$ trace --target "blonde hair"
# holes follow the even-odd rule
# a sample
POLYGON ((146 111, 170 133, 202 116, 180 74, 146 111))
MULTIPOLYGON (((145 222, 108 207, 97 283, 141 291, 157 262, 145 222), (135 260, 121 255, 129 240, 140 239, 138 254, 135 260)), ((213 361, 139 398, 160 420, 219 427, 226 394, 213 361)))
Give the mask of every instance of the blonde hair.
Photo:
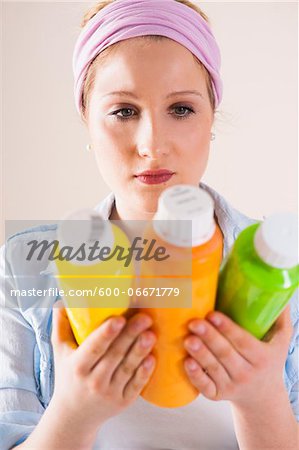
MULTIPOLYGON (((82 96, 82 107, 81 114, 83 120, 86 120, 86 113, 88 109, 89 96, 94 84, 97 68, 99 64, 103 64, 107 57, 112 54, 116 47, 126 41, 122 41, 108 47, 104 50, 94 59, 90 65, 85 78, 82 96)), ((82 29, 94 15, 95 16, 101 9, 115 1, 116 0, 102 0, 89 9, 84 15, 80 25, 82 29)), ((215 98, 212 86, 211 78, 209 73, 202 63, 193 55, 195 60, 202 68, 206 79, 209 98, 212 109, 215 112, 215 98)), ((204 20, 209 24, 209 19, 203 11, 199 7, 188 0, 173 0, 183 4, 191 8, 201 15, 204 20)), ((142 39, 147 40, 155 40, 157 41, 168 38, 158 35, 149 35, 145 36, 141 36, 142 39)))

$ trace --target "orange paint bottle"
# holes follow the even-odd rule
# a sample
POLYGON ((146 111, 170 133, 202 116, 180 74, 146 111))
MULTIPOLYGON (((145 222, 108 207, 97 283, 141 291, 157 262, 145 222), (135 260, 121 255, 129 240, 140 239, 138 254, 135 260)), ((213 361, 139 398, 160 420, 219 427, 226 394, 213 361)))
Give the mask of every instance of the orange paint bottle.
POLYGON ((168 258, 161 262, 154 260, 142 262, 141 269, 141 284, 143 289, 147 288, 149 293, 154 288, 155 298, 147 296, 139 300, 140 309, 153 317, 153 330, 157 336, 157 342, 153 352, 156 358, 156 368, 149 382, 142 392, 142 397, 148 401, 160 407, 178 407, 188 404, 200 394, 190 382, 186 374, 183 363, 187 355, 183 345, 184 339, 189 332, 187 326, 189 321, 195 318, 204 318, 209 311, 214 310, 218 276, 222 255, 223 242, 221 231, 214 219, 214 203, 209 194, 197 187, 186 185, 178 185, 167 189, 162 193, 159 199, 158 210, 152 222, 145 231, 144 238, 150 242, 155 239, 157 245, 165 247, 168 258), (163 289, 174 287, 180 290, 180 297, 162 296, 163 289))

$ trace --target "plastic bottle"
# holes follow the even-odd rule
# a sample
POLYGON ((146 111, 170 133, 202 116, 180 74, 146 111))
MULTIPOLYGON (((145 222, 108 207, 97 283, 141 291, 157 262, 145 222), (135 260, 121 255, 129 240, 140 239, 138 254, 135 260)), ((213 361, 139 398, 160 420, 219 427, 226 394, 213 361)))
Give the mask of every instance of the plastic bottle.
POLYGON ((216 308, 232 318, 237 323, 259 339, 263 338, 284 308, 297 287, 299 282, 298 249, 298 220, 295 214, 289 213, 273 214, 265 219, 263 223, 254 224, 248 227, 240 233, 226 261, 221 269, 217 295, 217 304, 216 308))
MULTIPOLYGON (((186 335, 190 333, 187 326, 190 320, 196 318, 202 318, 210 311, 214 309, 217 281, 222 255, 222 234, 214 219, 214 206, 213 201, 209 194, 197 187, 186 185, 176 185, 165 190, 159 198, 158 209, 153 221, 144 233, 144 237, 150 241, 154 238, 158 245, 164 246, 171 258, 164 263, 168 269, 164 273, 161 267, 161 263, 153 260, 143 263, 141 273, 150 277, 142 280, 143 286, 154 287, 184 286, 188 282, 180 279, 180 266, 183 272, 189 261, 191 270, 189 279, 190 287, 190 306, 174 307, 148 307, 141 309, 153 318, 153 330, 157 336, 157 342, 153 350, 156 360, 156 368, 151 378, 142 393, 142 397, 148 401, 160 407, 179 407, 187 404, 195 399, 199 393, 190 382, 186 374, 183 363, 187 355, 183 342, 186 335), (173 274, 172 278, 160 278, 161 273, 173 274)), ((164 305, 168 298, 160 297, 160 304, 164 305)), ((147 306, 150 306, 151 299, 147 298, 147 306)))
MULTIPOLYGON (((132 263, 127 267, 115 257, 105 260, 115 249, 117 245, 127 249, 130 245, 128 238, 120 228, 107 220, 103 220, 95 211, 86 209, 73 212, 60 222, 58 229, 59 252, 62 258, 55 260, 60 288, 65 292, 63 299, 72 329, 77 342, 81 344, 86 337, 105 320, 111 316, 124 314, 130 306, 130 298, 128 290, 132 285, 134 271, 132 263), (97 260, 89 260, 89 250, 95 243, 101 248, 108 247, 97 260), (73 248, 73 252, 78 251, 77 258, 69 260, 64 257, 69 253, 68 248, 73 248), (85 256, 78 249, 85 243, 85 256)), ((92 255, 91 259, 99 254, 100 249, 92 255)))

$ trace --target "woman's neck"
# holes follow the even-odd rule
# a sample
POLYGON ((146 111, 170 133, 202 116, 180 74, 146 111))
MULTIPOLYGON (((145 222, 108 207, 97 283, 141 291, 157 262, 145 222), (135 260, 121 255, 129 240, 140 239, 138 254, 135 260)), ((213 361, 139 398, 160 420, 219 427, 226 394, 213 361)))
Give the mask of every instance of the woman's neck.
POLYGON ((138 211, 136 209, 125 206, 124 207, 115 200, 112 209, 109 219, 112 220, 134 221, 141 220, 145 221, 150 220, 152 220, 153 216, 154 216, 155 212, 138 211))
POLYGON ((155 213, 153 212, 149 213, 128 208, 128 207, 123 208, 115 201, 113 205, 109 219, 112 220, 118 221, 118 224, 123 230, 132 242, 136 237, 141 237, 144 229, 148 222, 151 221, 155 213))

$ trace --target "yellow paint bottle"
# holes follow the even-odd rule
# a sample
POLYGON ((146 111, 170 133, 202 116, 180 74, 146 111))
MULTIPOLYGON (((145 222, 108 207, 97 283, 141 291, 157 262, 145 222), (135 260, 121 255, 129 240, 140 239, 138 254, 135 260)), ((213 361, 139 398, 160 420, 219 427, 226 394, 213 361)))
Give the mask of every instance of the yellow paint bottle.
POLYGON ((134 273, 133 263, 126 265, 126 261, 118 259, 120 249, 128 249, 130 243, 126 235, 119 227, 107 220, 102 219, 100 215, 93 210, 84 210, 72 212, 59 223, 57 236, 59 244, 55 257, 55 262, 57 269, 57 276, 60 288, 64 290, 63 300, 74 335, 79 345, 96 328, 104 321, 111 316, 123 315, 130 307, 130 289, 132 285, 134 273))

